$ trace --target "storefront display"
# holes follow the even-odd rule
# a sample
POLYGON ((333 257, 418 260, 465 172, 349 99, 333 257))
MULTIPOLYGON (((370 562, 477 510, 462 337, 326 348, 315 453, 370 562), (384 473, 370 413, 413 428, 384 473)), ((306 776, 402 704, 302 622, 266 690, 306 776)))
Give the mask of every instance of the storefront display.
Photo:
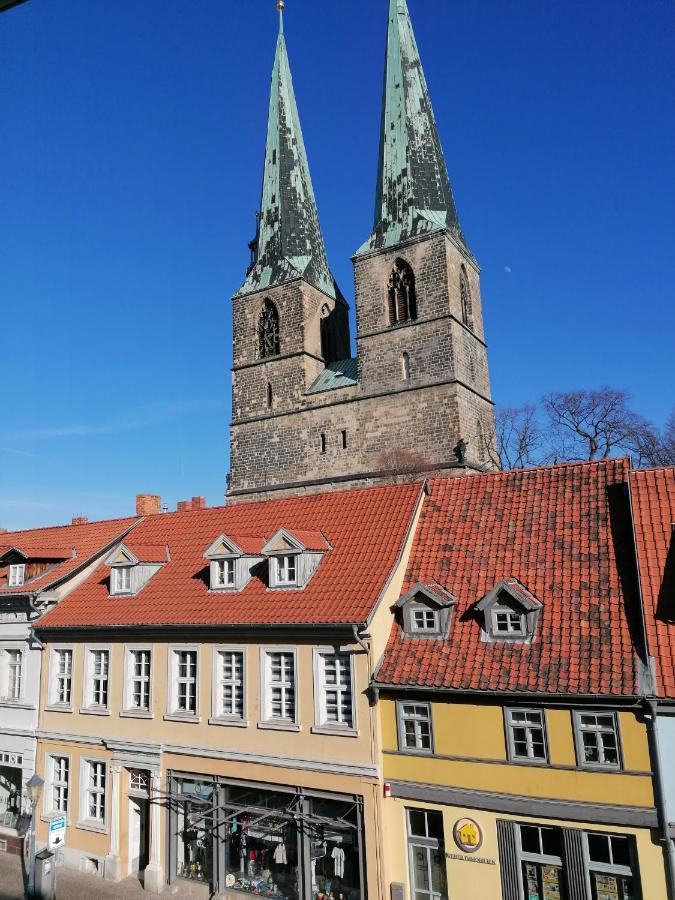
POLYGON ((209 883, 212 878, 212 816, 208 814, 193 824, 191 814, 201 807, 211 808, 213 793, 213 787, 205 782, 183 781, 180 785, 183 802, 178 805, 177 830, 177 872, 179 876, 195 881, 209 883))

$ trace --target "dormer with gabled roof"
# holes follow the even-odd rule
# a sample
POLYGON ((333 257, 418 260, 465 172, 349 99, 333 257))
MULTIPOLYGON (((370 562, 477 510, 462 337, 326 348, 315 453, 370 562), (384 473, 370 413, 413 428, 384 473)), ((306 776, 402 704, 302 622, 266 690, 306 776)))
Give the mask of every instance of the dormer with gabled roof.
POLYGON ((488 642, 501 641, 516 641, 530 643, 535 639, 537 620, 543 604, 516 578, 510 577, 498 582, 476 605, 475 609, 482 614, 483 640, 488 642))
POLYGON ((220 591, 240 591, 247 585, 252 576, 254 567, 263 561, 262 549, 264 544, 264 537, 254 535, 231 535, 221 534, 205 552, 204 557, 210 562, 210 589, 220 591))
POLYGON ((138 593, 161 568, 165 564, 170 561, 170 557, 168 545, 147 545, 124 542, 117 547, 105 558, 105 564, 111 569, 110 582, 110 596, 132 596, 138 593))
POLYGON ((262 549, 263 554, 269 558, 269 587, 275 589, 304 588, 320 564, 324 553, 330 550, 330 545, 320 531, 295 530, 292 532, 282 526, 262 549))
POLYGON ((25 546, 5 545, 0 550, 0 587, 13 588, 19 588, 34 581, 50 571, 62 562, 75 556, 75 551, 70 548, 47 547, 41 548, 25 546))
POLYGON ((457 602, 456 598, 438 583, 434 582, 430 585, 417 583, 401 596, 394 606, 394 612, 398 613, 404 637, 425 638, 447 638, 449 634, 452 611, 457 602))

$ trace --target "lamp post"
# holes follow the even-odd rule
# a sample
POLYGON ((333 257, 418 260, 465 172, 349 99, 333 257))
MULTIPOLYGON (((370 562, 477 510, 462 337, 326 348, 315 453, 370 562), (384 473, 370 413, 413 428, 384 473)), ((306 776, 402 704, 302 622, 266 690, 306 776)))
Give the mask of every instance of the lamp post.
POLYGON ((29 865, 28 888, 28 897, 34 896, 35 880, 35 818, 36 808, 41 796, 42 791, 44 784, 44 780, 35 772, 26 783, 26 788, 28 797, 31 803, 31 819, 29 841, 29 865))

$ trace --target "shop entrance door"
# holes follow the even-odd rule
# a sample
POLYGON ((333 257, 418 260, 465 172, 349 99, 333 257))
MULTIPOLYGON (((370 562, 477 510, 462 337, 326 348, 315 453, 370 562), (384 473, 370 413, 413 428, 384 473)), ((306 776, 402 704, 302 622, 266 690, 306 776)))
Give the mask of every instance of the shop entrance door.
POLYGON ((443 830, 442 814, 438 812, 411 809, 407 812, 409 856, 412 900, 448 900, 443 830))
POLYGON ((148 862, 148 800, 141 798, 129 798, 129 874, 134 874, 143 870, 148 862))

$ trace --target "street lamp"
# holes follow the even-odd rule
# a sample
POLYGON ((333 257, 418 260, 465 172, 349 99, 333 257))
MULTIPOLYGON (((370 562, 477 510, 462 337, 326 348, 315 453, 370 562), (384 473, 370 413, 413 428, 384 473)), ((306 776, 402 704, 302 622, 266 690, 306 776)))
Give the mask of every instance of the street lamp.
POLYGON ((44 780, 35 772, 26 783, 26 789, 28 797, 31 803, 31 818, 29 844, 29 866, 28 889, 28 897, 34 896, 35 881, 35 816, 36 808, 41 796, 44 784, 44 780))

